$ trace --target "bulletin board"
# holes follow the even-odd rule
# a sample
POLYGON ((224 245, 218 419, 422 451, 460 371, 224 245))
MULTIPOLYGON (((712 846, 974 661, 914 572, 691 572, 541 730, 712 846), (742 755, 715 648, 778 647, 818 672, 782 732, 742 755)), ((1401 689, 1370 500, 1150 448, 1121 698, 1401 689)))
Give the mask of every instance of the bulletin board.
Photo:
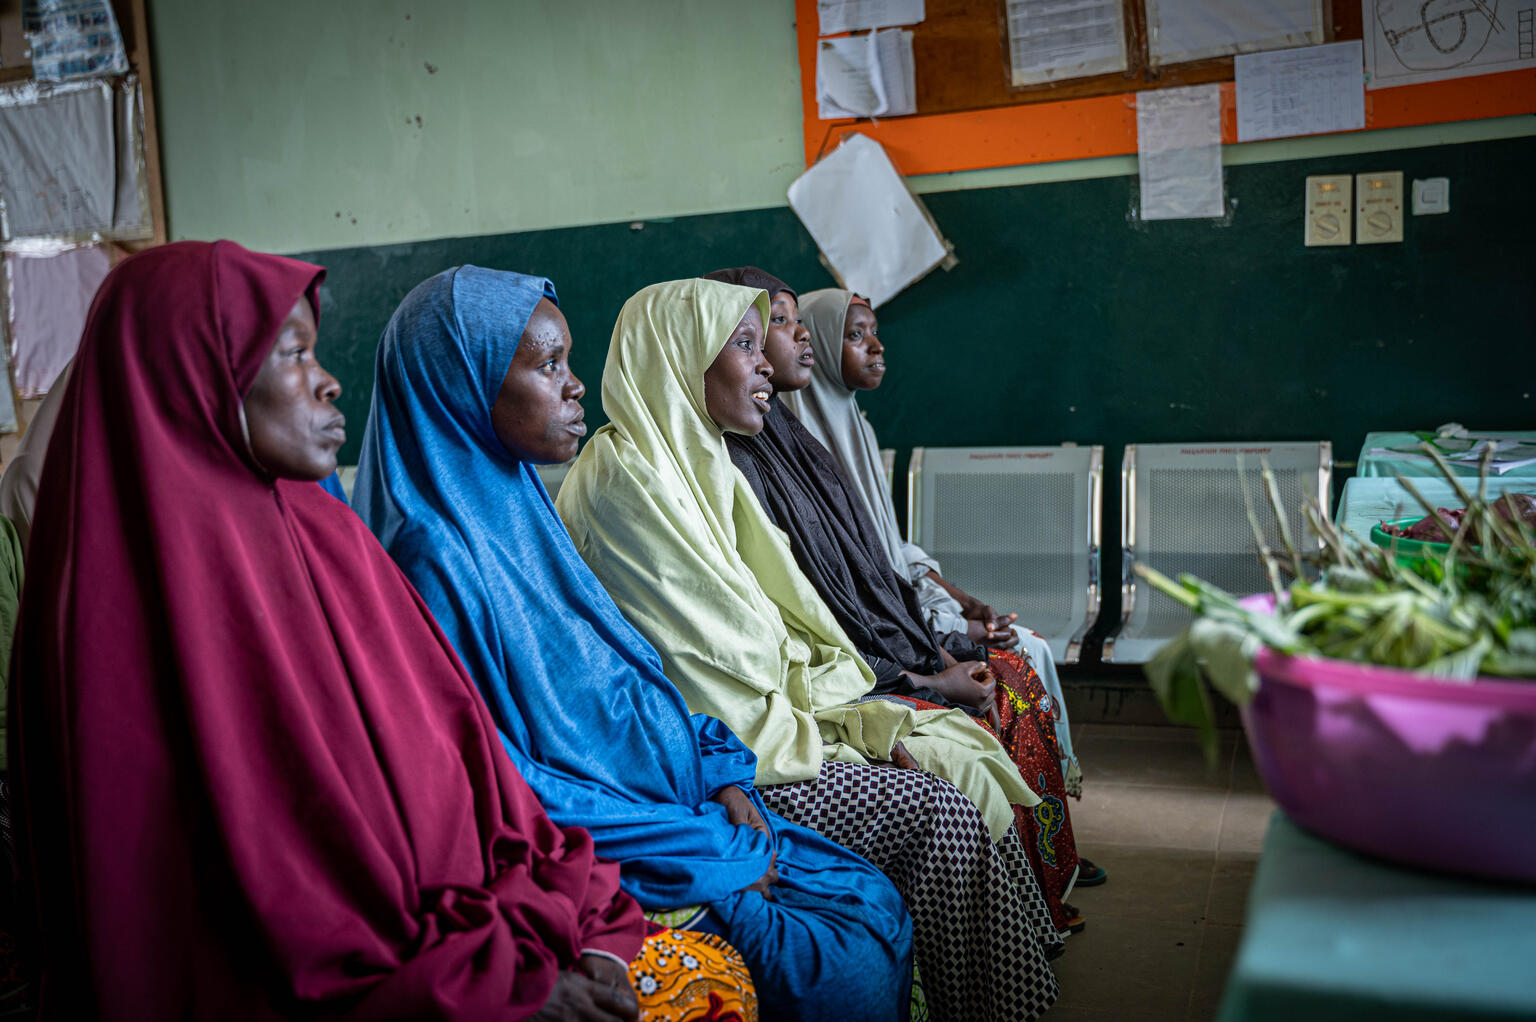
MULTIPOLYGON (((127 250, 164 243, 167 239, 154 98, 154 86, 150 55, 150 44, 145 0, 110 0, 119 27, 131 72, 136 75, 142 102, 142 128, 144 147, 144 169, 153 236, 146 240, 121 243, 119 248, 127 250)), ((0 90, 26 82, 32 79, 32 69, 26 58, 26 44, 22 32, 21 0, 0 0, 0 90)))
MULTIPOLYGON (((817 107, 816 76, 818 17, 816 0, 795 0, 806 166, 810 166, 853 130, 879 141, 904 175, 928 174, 1136 153, 1135 92, 1148 89, 1221 82, 1223 142, 1237 142, 1233 58, 1221 57, 1155 68, 1133 66, 1131 71, 1019 89, 1010 86, 1003 0, 925 0, 926 20, 912 27, 918 113, 902 117, 820 120, 817 107)), ((1365 130, 1536 113, 1536 69, 1365 91, 1365 130)), ((1362 38, 1360 0, 1334 0, 1326 18, 1329 42, 1362 38)), ((1140 44, 1139 1, 1127 2, 1127 50, 1140 44)))

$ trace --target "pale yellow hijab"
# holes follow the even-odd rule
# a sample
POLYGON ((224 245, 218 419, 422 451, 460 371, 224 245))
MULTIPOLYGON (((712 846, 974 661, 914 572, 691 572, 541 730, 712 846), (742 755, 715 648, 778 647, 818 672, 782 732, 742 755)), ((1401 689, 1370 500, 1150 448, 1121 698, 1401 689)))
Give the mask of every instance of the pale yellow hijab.
POLYGON ((666 673, 694 710, 725 722, 758 755, 757 783, 772 784, 812 779, 825 759, 859 762, 888 759, 899 740, 925 768, 952 780, 980 806, 996 837, 1013 822, 1010 803, 1038 803, 999 743, 958 711, 920 711, 890 700, 865 700, 875 679, 807 578, 799 571, 784 534, 772 524, 730 459, 721 432, 706 411, 703 376, 738 323, 754 304, 768 321, 768 295, 763 291, 699 278, 649 286, 627 301, 616 324, 602 381, 602 400, 611 423, 592 435, 561 487, 556 503, 578 549, 629 620, 659 649, 666 673))

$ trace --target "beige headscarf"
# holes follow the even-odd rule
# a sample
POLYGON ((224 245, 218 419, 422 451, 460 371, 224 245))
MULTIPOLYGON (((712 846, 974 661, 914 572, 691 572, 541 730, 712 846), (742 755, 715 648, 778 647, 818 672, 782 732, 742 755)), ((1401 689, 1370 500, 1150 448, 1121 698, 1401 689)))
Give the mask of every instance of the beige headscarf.
POLYGON ((556 503, 577 548, 630 621, 659 649, 666 672, 695 712, 711 714, 726 723, 758 756, 757 782, 765 785, 814 778, 824 759, 858 762, 887 759, 900 740, 921 765, 955 783, 980 807, 996 837, 1012 823, 1011 805, 1038 803, 997 741, 958 711, 917 711, 893 700, 863 700, 874 677, 795 562, 786 537, 772 524, 730 459, 721 432, 705 410, 704 375, 727 338, 752 305, 768 319, 768 297, 764 291, 693 278, 647 287, 627 301, 616 324, 603 377, 601 398, 611 422, 592 436, 564 481, 556 503))

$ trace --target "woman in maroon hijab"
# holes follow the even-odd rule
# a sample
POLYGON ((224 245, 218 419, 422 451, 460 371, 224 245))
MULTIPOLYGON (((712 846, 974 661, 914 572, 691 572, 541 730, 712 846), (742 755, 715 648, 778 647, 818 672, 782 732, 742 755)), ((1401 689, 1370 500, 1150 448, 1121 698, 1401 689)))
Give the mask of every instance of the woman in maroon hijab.
POLYGON ((39 1001, 44 1018, 633 1018, 636 1008, 625 967, 641 947, 644 925, 638 907, 618 889, 619 868, 596 859, 587 832, 553 826, 500 747, 495 726, 436 624, 362 521, 312 482, 331 473, 344 435, 336 382, 315 360, 315 313, 322 268, 221 243, 175 243, 129 258, 109 275, 95 299, 41 481, 12 675, 11 736, 24 901, 39 966, 39 1001))

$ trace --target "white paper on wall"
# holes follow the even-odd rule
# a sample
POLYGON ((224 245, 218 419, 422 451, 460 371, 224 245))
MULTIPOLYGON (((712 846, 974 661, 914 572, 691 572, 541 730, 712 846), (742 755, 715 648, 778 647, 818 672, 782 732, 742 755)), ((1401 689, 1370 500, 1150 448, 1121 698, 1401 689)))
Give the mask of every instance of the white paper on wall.
POLYGON ((1321 44, 1325 38, 1322 0, 1145 0, 1149 56, 1153 66, 1239 53, 1321 44))
POLYGON ((925 0, 818 0, 819 35, 825 36, 843 32, 920 23, 925 19, 925 0))
POLYGON ((818 40, 817 81, 818 117, 824 120, 837 118, 911 114, 916 112, 912 33, 905 30, 892 29, 863 35, 818 40))
POLYGON ((1408 84, 1536 67, 1536 2, 1529 0, 1468 0, 1427 3, 1422 0, 1361 0, 1368 88, 1375 89, 1408 84))
POLYGON ((104 82, 91 82, 82 87, 68 87, 55 91, 36 88, 8 90, 7 102, 0 105, 0 196, 5 201, 7 238, 110 230, 113 226, 117 191, 116 108, 112 87, 104 82))
POLYGON ((1140 185, 1140 216, 1144 221, 1225 216, 1221 157, 1220 86, 1212 84, 1181 88, 1146 90, 1137 93, 1138 158, 1140 185))
POLYGON ((16 385, 24 398, 43 395, 76 353, 90 305, 111 264, 104 246, 80 246, 59 252, 30 254, 12 252, 5 256, 10 287, 11 337, 11 356, 16 385))
POLYGON ((1238 141, 1247 141, 1364 128, 1364 79, 1361 42, 1357 40, 1317 46, 1236 56, 1235 65, 1238 141))
POLYGON ((936 227, 878 143, 857 133, 790 184, 788 202, 809 232, 842 285, 868 298, 875 308, 932 270, 949 256, 949 250, 936 227))
POLYGON ((1012 85, 1022 86, 1126 70, 1124 21, 1120 0, 1005 0, 1012 85))

